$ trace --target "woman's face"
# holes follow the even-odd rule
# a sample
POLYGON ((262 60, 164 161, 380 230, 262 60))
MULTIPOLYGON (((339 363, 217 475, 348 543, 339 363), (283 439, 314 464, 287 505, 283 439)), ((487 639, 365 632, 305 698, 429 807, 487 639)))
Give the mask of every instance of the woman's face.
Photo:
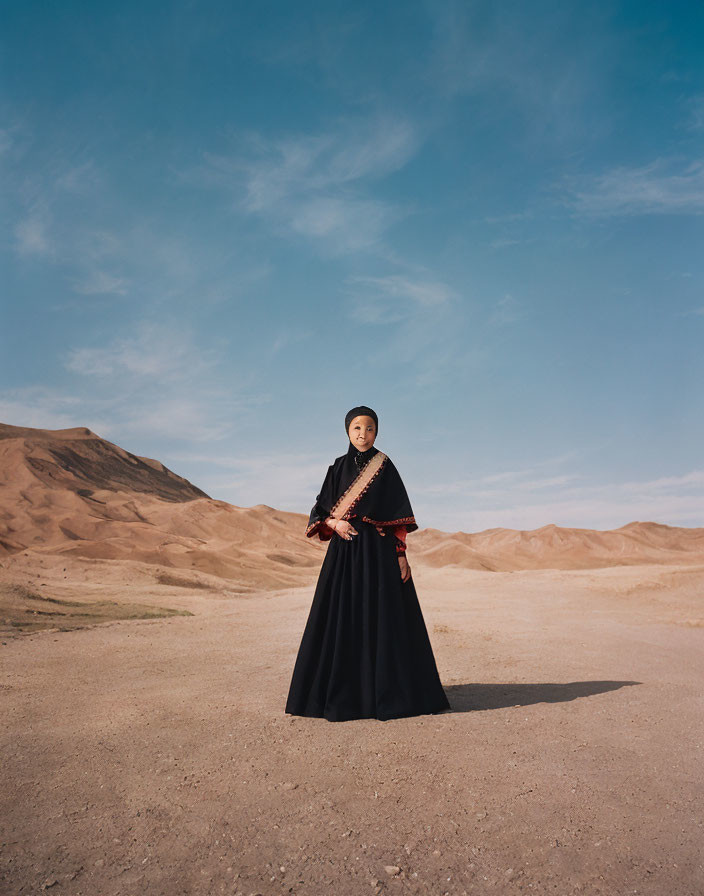
POLYGON ((376 427, 373 418, 366 416, 357 416, 351 421, 348 432, 351 443, 360 451, 366 451, 373 445, 376 435, 376 427))

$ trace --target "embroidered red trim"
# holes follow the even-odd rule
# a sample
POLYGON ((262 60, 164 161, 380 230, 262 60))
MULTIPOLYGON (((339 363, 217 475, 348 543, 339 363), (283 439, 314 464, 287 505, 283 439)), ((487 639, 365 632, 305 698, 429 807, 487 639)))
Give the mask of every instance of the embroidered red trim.
MULTIPOLYGON (((413 516, 390 521, 381 522, 373 520, 363 515, 362 520, 378 527, 392 527, 397 528, 405 524, 416 523, 415 519, 413 516)), ((406 545, 404 541, 397 536, 396 554, 406 554, 406 545)))
POLYGON ((362 517, 363 521, 369 522, 374 525, 385 526, 399 525, 411 523, 416 523, 414 516, 409 517, 405 518, 400 518, 395 520, 389 521, 379 521, 373 520, 365 516, 366 517, 362 517))

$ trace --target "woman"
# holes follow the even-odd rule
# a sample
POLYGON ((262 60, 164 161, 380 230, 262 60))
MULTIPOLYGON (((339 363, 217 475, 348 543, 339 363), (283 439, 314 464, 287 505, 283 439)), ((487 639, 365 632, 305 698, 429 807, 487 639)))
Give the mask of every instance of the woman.
POLYGON ((439 677, 405 552, 406 533, 418 529, 403 482, 390 458, 373 446, 378 430, 378 417, 370 407, 360 406, 350 410, 344 421, 349 440, 348 451, 330 466, 309 518, 306 535, 330 542, 320 572, 316 590, 295 663, 285 711, 293 715, 321 717, 333 722, 365 718, 387 719, 439 712, 450 708, 439 677))

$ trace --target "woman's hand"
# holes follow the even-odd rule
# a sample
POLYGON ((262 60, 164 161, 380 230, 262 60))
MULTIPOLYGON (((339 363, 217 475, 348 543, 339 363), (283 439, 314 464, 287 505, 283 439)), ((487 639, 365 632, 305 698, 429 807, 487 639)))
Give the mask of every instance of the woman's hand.
POLYGON ((346 540, 351 541, 353 537, 357 535, 358 533, 348 521, 330 518, 327 523, 339 536, 346 540))
POLYGON ((398 560, 401 574, 402 582, 405 583, 410 579, 411 575, 411 569, 409 565, 405 554, 398 554, 398 560))

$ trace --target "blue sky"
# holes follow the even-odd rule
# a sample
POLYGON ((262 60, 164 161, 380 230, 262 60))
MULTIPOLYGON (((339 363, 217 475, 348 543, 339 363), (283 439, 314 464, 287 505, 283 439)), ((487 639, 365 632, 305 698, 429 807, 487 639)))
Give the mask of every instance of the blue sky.
POLYGON ((377 446, 391 456, 404 478, 420 525, 471 532, 495 526, 534 528, 548 523, 609 529, 636 520, 704 526, 704 227, 704 6, 681 2, 298 2, 24 3, 5 4, 0 89, 1 240, 0 421, 53 429, 83 425, 134 453, 159 459, 218 499, 309 512, 330 461, 345 451, 344 413, 361 402, 373 406, 381 418, 377 446))

